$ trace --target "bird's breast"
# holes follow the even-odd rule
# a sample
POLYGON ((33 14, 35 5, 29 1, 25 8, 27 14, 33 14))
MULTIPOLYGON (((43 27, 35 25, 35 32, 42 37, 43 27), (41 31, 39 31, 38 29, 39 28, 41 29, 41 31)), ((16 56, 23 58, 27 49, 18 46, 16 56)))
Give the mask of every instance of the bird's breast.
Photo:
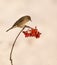
POLYGON ((24 27, 27 22, 28 21, 23 21, 18 24, 17 23, 17 27, 24 27))

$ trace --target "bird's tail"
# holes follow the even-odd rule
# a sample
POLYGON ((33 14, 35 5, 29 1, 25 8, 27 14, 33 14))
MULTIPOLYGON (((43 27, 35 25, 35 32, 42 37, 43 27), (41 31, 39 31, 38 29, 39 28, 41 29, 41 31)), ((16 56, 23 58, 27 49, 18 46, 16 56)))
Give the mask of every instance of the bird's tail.
POLYGON ((12 26, 11 28, 10 28, 7 30, 5 31, 7 32, 13 28, 12 26))

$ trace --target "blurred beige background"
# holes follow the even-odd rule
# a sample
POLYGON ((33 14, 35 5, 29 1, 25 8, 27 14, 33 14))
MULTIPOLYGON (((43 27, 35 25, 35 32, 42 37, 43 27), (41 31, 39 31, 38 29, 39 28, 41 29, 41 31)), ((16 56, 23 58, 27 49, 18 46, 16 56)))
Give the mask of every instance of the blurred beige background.
POLYGON ((13 29, 8 32, 4 32, 13 25, 15 21, 19 19, 21 16, 26 15, 30 15, 32 18, 33 22, 30 22, 26 25, 29 25, 33 27, 37 26, 39 30, 42 34, 40 38, 39 39, 33 38, 25 38, 23 34, 21 32, 21 34, 16 42, 16 44, 14 48, 13 55, 13 57, 14 65, 57 65, 57 0, 0 0, 0 65, 10 65, 9 56, 12 44, 18 33, 21 29, 17 28, 13 29))

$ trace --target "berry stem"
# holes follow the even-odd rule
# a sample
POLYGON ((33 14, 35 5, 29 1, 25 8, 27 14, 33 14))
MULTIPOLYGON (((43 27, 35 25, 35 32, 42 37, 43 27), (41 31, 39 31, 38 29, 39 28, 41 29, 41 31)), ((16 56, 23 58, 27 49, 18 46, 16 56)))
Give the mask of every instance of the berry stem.
POLYGON ((12 56, 13 51, 16 41, 18 38, 21 32, 26 28, 32 28, 29 26, 25 25, 18 34, 13 43, 10 53, 10 59, 11 65, 13 65, 13 61, 12 56))

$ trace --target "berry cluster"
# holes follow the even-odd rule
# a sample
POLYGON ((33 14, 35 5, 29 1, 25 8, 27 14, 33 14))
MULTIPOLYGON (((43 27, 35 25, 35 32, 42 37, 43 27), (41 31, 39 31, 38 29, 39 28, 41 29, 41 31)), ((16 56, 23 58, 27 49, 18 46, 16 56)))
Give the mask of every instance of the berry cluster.
POLYGON ((39 38, 41 34, 38 30, 36 26, 35 28, 28 29, 27 31, 23 31, 23 32, 26 38, 27 37, 34 37, 39 38))

